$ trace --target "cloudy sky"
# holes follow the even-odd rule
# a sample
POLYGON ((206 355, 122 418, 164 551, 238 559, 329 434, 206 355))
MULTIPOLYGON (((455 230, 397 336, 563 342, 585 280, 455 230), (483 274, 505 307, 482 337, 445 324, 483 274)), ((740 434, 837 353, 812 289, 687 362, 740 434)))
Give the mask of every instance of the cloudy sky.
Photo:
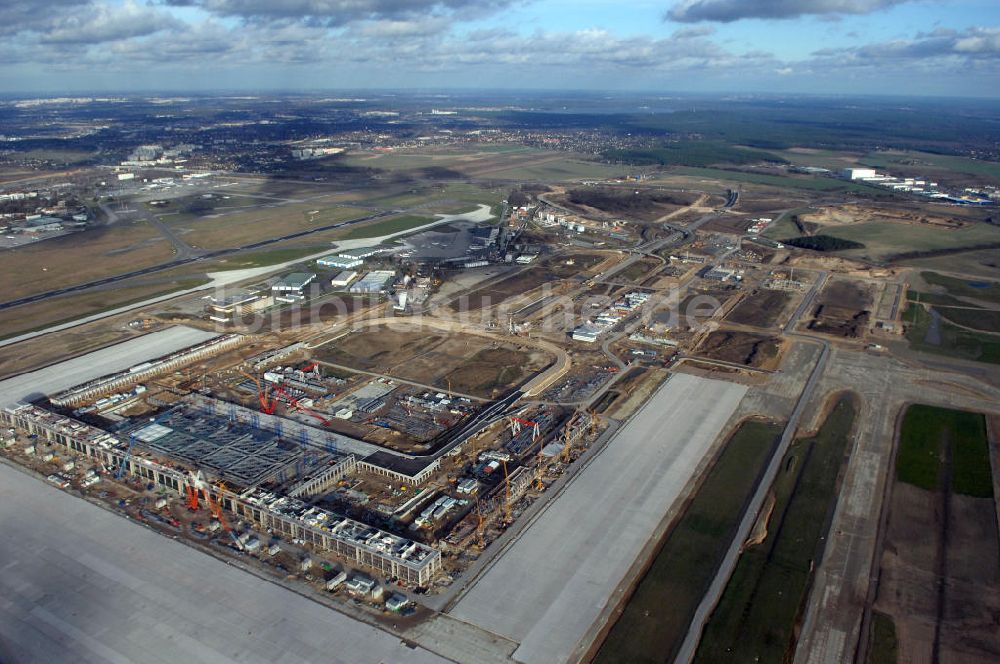
POLYGON ((0 93, 158 90, 396 88, 536 88, 716 92, 821 92, 1000 97, 1000 2, 994 0, 47 0, 0 0, 0 93))

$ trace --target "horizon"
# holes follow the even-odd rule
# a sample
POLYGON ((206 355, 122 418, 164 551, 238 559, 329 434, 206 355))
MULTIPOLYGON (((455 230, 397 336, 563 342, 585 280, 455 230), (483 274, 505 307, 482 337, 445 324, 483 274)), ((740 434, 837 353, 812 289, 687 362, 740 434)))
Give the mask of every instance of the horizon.
POLYGON ((62 0, 52 3, 13 0, 1 8, 0 89, 8 94, 81 93, 88 91, 217 90, 221 80, 230 90, 490 89, 499 91, 533 89, 637 92, 682 90, 694 94, 749 94, 770 93, 999 98, 1000 89, 1000 7, 986 0, 954 0, 937 7, 918 0, 770 0, 750 3, 733 0, 636 0, 623 12, 619 4, 600 0, 572 4, 562 0, 357 0, 291 0, 262 3, 245 0, 169 0, 141 3, 130 0, 62 0))

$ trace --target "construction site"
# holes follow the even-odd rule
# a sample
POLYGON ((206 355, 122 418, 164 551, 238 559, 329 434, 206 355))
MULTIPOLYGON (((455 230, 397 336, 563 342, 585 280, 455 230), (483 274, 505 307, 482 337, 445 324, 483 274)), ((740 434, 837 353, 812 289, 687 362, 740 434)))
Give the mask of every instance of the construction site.
MULTIPOLYGON (((107 514, 122 514, 165 538, 127 573, 139 578, 145 565, 184 560, 164 578, 176 580, 198 566, 176 548, 250 572, 248 586, 262 578, 337 610, 338 630, 351 633, 353 620, 393 639, 370 638, 384 661, 418 661, 425 651, 450 661, 539 663, 585 661, 619 617, 645 570, 727 451, 731 433, 752 419, 788 440, 761 443, 759 466, 726 505, 726 522, 701 544, 719 560, 684 562, 722 594, 749 528, 771 485, 765 473, 794 434, 821 375, 849 358, 861 367, 881 358, 902 313, 908 283, 894 273, 790 248, 759 234, 785 220, 785 204, 727 188, 727 196, 585 185, 500 205, 500 223, 460 222, 413 234, 400 243, 327 248, 273 268, 256 268, 214 295, 197 292, 140 307, 106 323, 115 340, 0 375, 0 473, 16 466, 107 514)), ((697 592, 678 611, 673 640, 700 629, 711 614, 695 614, 697 592)), ((51 336, 36 341, 35 359, 44 354, 51 336)), ((86 545, 114 546, 97 534, 86 545)), ((723 504, 705 493, 703 504, 723 504)), ((118 532, 102 520, 101 533, 118 532)), ((91 563, 109 553, 88 553, 91 563)))
MULTIPOLYGON (((552 363, 544 354, 533 350, 534 365, 522 364, 521 372, 489 384, 494 399, 452 391, 452 380, 465 389, 459 366, 466 356, 483 365, 499 346, 482 338, 457 335, 424 336, 416 353, 444 344, 441 359, 451 354, 451 364, 416 365, 409 378, 445 384, 444 389, 327 362, 340 357, 328 341, 315 349, 300 342, 277 348, 258 338, 230 332, 52 392, 44 397, 8 405, 0 414, 3 425, 10 428, 3 448, 20 462, 45 473, 51 483, 89 493, 147 523, 199 544, 250 556, 277 572, 297 570, 319 590, 364 597, 383 609, 391 586, 432 594, 456 574, 515 520, 526 502, 541 493, 598 434, 598 416, 557 407, 516 406, 524 384, 552 363)), ((350 352, 354 337, 346 337, 337 350, 365 366, 365 354, 350 352)), ((407 354, 402 338, 388 345, 407 354)), ((388 338, 401 333, 382 329, 375 336, 388 338)))

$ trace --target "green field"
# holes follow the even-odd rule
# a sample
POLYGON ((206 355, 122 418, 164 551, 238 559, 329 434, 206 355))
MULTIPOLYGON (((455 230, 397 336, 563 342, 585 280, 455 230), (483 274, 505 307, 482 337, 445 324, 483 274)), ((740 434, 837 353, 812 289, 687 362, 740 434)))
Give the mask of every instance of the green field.
POLYGON ((928 226, 875 221, 871 222, 839 226, 832 226, 824 229, 824 233, 830 236, 861 243, 865 248, 840 252, 843 256, 882 260, 903 252, 940 250, 938 249, 972 248, 985 243, 1000 241, 1000 228, 984 224, 977 224, 956 230, 939 229, 928 226))
POLYGON ((584 179, 610 179, 624 176, 628 172, 624 167, 574 159, 568 156, 561 159, 542 163, 523 165, 515 165, 508 168, 497 169, 489 173, 489 177, 508 180, 529 181, 572 181, 584 179))
POLYGON ((688 507, 667 536, 665 543, 638 585, 620 617, 612 628, 594 660, 597 664, 628 663, 655 663, 671 661, 682 641, 697 607, 731 541, 749 495, 755 486, 781 432, 781 426, 755 421, 744 421, 732 435, 688 507))
POLYGON ((239 269, 268 266, 295 260, 331 249, 330 245, 314 244, 303 246, 285 247, 238 254, 219 260, 219 264, 210 266, 208 271, 239 269))
POLYGON ((722 141, 681 141, 654 148, 639 148, 619 149, 607 151, 604 156, 611 161, 633 165, 678 165, 704 167, 720 164, 749 164, 761 162, 785 162, 784 158, 773 153, 740 146, 734 146, 722 141))
POLYGON ((190 246, 203 249, 214 249, 236 247, 268 239, 367 216, 372 212, 363 208, 344 206, 321 207, 315 203, 307 204, 281 205, 275 207, 259 207, 241 210, 215 217, 203 217, 186 221, 164 217, 171 227, 178 228, 183 225, 181 237, 190 246))
POLYGON ((765 185, 781 188, 789 188, 813 191, 849 191, 869 194, 873 196, 886 196, 889 192, 869 186, 850 183, 829 177, 813 176, 781 176, 711 168, 679 167, 671 169, 671 173, 687 176, 698 177, 734 182, 741 182, 765 185))
POLYGON ((964 157, 918 152, 884 151, 886 152, 872 152, 860 159, 860 163, 871 167, 918 173, 922 167, 930 167, 938 170, 984 177, 992 179, 1000 184, 1000 163, 978 160, 964 157))
POLYGON ((909 289, 907 292, 907 300, 915 303, 922 304, 935 305, 947 307, 951 306, 966 307, 974 306, 962 300, 960 300, 950 295, 920 291, 909 289))
POLYGON ((105 312, 139 302, 203 285, 208 282, 208 278, 191 276, 161 283, 135 285, 128 282, 118 285, 112 290, 92 290, 55 297, 0 312, 0 340, 66 323, 85 317, 105 312))
POLYGON ((901 428, 896 464, 896 480, 932 491, 939 488, 943 445, 950 445, 952 460, 952 488, 955 493, 980 498, 993 497, 993 486, 985 419, 982 414, 923 405, 914 405, 907 409, 901 428))
POLYGON ((866 660, 868 664, 895 664, 898 660, 898 641, 894 623, 891 617, 879 612, 873 612, 872 617, 868 651, 866 660))
POLYGON ((943 320, 939 324, 940 336, 940 344, 930 343, 927 339, 927 334, 932 322, 932 317, 923 306, 910 305, 904 313, 902 319, 906 326, 906 337, 912 349, 917 351, 994 364, 1000 364, 1000 336, 965 330, 943 320))
POLYGON ((942 317, 959 326, 969 328, 996 335, 997 341, 1000 341, 1000 311, 974 308, 935 307, 935 309, 942 317))
POLYGON ((928 271, 922 271, 919 276, 928 284, 943 287, 951 295, 957 297, 966 297, 991 302, 1000 303, 1000 284, 983 282, 973 285, 967 280, 928 271))
POLYGON ((812 579, 813 569, 821 556, 830 516, 836 500, 839 473, 849 447, 856 411, 854 398, 842 395, 815 436, 797 440, 791 445, 772 488, 776 500, 764 542, 744 550, 718 605, 707 623, 694 660, 703 664, 728 661, 751 662, 785 662, 795 647, 795 631, 812 579))
POLYGON ((435 222, 435 218, 411 215, 402 215, 376 220, 344 229, 338 236, 342 239, 358 239, 379 237, 409 230, 435 222))

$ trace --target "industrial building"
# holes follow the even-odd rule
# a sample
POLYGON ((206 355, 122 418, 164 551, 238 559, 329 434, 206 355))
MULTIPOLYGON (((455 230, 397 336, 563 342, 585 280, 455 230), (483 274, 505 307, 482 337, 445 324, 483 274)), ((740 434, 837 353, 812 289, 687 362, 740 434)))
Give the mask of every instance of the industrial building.
POLYGON ((350 270, 343 270, 331 279, 331 286, 335 288, 343 288, 348 286, 357 278, 358 274, 356 271, 350 270))
POLYGON ((272 305, 274 301, 272 296, 266 295, 258 291, 241 290, 230 294, 216 294, 209 297, 208 315, 211 320, 226 323, 231 322, 251 313, 272 305))
POLYGON ((840 174, 844 179, 853 180, 859 180, 873 178, 877 176, 876 170, 871 168, 844 168, 840 174))
POLYGON ((600 328, 590 324, 584 324, 575 328, 572 333, 572 340, 581 341, 589 343, 595 343, 602 331, 600 328))
POLYGON ((317 260, 317 265, 323 267, 340 269, 345 270, 362 266, 364 262, 361 258, 349 257, 345 257, 338 255, 328 255, 317 260))
POLYGON ((275 300, 282 302, 292 302, 303 299, 304 295, 303 290, 307 286, 314 281, 317 275, 313 273, 298 272, 291 273, 280 279, 271 286, 272 293, 274 294, 275 300))
POLYGON ((340 257, 346 259, 354 259, 354 260, 370 258, 379 254, 387 252, 391 250, 383 247, 374 246, 372 247, 361 247, 342 251, 337 254, 340 257))
MULTIPOLYGON (((307 542, 318 550, 330 552, 341 558, 415 585, 428 585, 441 569, 442 561, 440 552, 433 548, 307 504, 289 495, 279 495, 260 488, 252 488, 241 493, 214 486, 208 486, 215 499, 223 508, 256 524, 258 528, 307 542)), ((143 479, 180 495, 195 481, 190 472, 173 464, 169 465, 134 450, 139 436, 130 436, 127 444, 106 431, 26 403, 0 411, 0 424, 14 427, 92 459, 110 469, 122 469, 123 474, 143 479)), ((330 476, 330 466, 319 469, 327 482, 335 482, 342 474, 330 476)), ((158 431, 150 429, 147 433, 154 443, 169 434, 157 435, 158 431)), ((244 437, 247 432, 236 432, 236 438, 244 437)))
POLYGON ((389 270, 375 270, 367 273, 350 287, 349 292, 362 294, 381 293, 386 292, 395 279, 395 271, 389 270))

